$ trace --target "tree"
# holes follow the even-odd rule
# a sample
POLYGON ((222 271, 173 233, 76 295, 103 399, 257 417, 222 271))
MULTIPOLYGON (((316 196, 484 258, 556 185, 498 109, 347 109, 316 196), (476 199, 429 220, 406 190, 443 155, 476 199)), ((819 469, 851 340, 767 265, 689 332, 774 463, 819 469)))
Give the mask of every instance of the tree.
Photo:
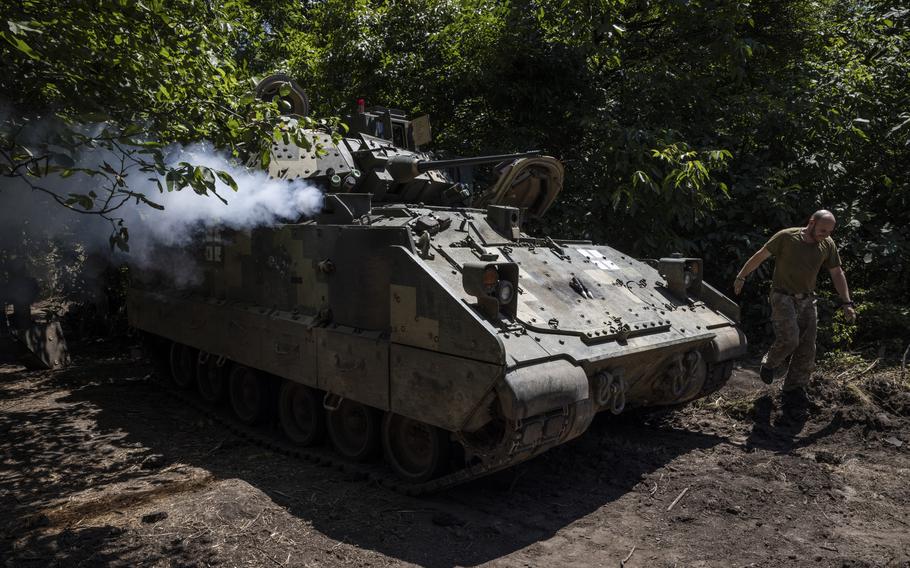
POLYGON ((301 146, 310 146, 302 129, 329 124, 306 118, 295 124, 281 116, 282 100, 260 101, 253 96, 255 81, 241 54, 266 34, 256 12, 243 2, 212 3, 187 0, 132 2, 111 1, 51 3, 27 0, 5 5, 0 32, 0 58, 6 71, 0 78, 0 99, 5 107, 0 126, 0 175, 20 185, 5 184, 4 191, 21 191, 26 188, 43 193, 74 212, 105 217, 115 226, 111 242, 125 249, 130 234, 116 211, 129 203, 161 208, 154 196, 131 188, 130 180, 138 176, 154 177, 159 191, 178 191, 188 187, 200 195, 218 195, 222 188, 238 189, 229 173, 187 163, 171 164, 165 159, 168 146, 205 140, 240 160, 258 159, 263 166, 269 162, 269 146, 276 137, 294 138, 301 146), (63 192, 47 183, 50 178, 75 176, 83 178, 63 192))

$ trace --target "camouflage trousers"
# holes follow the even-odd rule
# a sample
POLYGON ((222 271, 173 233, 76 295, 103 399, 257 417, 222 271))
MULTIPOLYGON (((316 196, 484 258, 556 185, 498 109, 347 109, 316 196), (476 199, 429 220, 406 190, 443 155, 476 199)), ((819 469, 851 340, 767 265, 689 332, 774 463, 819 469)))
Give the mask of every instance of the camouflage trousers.
POLYGON ((812 372, 815 368, 817 321, 816 298, 811 294, 801 299, 777 292, 772 292, 770 297, 772 310, 772 321, 775 339, 769 350, 762 359, 762 365, 774 369, 778 369, 783 366, 787 358, 790 357, 789 366, 783 388, 784 392, 806 387, 812 372))

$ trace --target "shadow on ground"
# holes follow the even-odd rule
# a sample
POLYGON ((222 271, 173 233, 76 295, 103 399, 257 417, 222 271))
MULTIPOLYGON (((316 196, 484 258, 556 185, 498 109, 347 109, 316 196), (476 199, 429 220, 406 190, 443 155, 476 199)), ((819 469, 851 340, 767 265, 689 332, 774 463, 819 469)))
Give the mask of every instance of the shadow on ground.
POLYGON ((154 564, 156 558, 168 558, 176 564, 205 563, 212 553, 205 539, 166 542, 150 555, 115 523, 79 529, 78 521, 59 525, 63 532, 33 530, 56 522, 45 514, 49 506, 76 492, 116 483, 128 487, 173 464, 186 464, 211 472, 217 480, 240 478, 328 538, 405 561, 428 566, 480 565, 548 538, 572 522, 629 493, 647 475, 691 450, 712 448, 724 438, 665 427, 657 429, 631 420, 596 419, 590 430, 579 439, 506 472, 424 498, 408 498, 348 477, 342 472, 289 458, 251 445, 175 401, 146 379, 151 367, 122 359, 100 360, 93 358, 79 361, 69 369, 47 374, 16 372, 6 374, 0 384, 0 453, 0 505, 7 513, 0 523, 0 555, 22 564, 44 565, 50 560, 66 565, 114 565, 138 557, 154 564))

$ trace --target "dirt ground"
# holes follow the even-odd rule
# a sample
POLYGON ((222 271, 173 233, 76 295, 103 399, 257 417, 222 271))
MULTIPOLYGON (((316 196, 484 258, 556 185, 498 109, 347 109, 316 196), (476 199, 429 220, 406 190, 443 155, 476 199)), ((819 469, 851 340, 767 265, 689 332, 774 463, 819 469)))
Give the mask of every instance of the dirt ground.
POLYGON ((12 364, 0 367, 0 566, 478 566, 910 566, 910 392, 898 369, 830 368, 814 378, 812 393, 816 403, 806 421, 782 415, 777 385, 765 387, 749 366, 737 369, 731 382, 715 396, 683 408, 616 418, 600 417, 582 438, 508 471, 427 497, 405 497, 336 470, 281 455, 243 440, 165 393, 149 379, 150 368, 127 344, 103 343, 77 349, 72 367, 54 372, 29 372, 12 364))

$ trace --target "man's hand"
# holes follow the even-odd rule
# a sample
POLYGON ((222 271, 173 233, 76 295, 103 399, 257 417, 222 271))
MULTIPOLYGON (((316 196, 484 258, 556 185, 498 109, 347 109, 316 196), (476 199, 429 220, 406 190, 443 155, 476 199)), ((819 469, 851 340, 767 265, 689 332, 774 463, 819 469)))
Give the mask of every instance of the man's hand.
POLYGON ((847 321, 853 323, 856 319, 856 313, 854 307, 850 303, 846 305, 842 306, 844 316, 847 321))
POLYGON ((745 281, 745 279, 741 277, 736 277, 733 287, 735 295, 740 295, 745 281))
POLYGON ((734 291, 736 295, 740 295, 745 281, 745 277, 753 273, 767 258, 771 257, 771 252, 764 247, 762 247, 748 260, 739 272, 734 283, 734 291))

